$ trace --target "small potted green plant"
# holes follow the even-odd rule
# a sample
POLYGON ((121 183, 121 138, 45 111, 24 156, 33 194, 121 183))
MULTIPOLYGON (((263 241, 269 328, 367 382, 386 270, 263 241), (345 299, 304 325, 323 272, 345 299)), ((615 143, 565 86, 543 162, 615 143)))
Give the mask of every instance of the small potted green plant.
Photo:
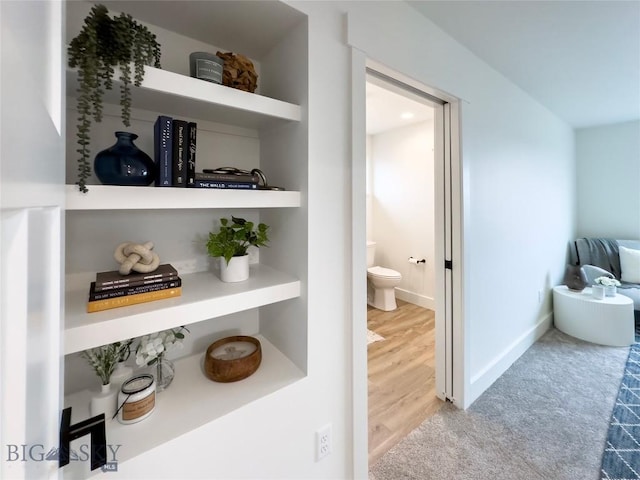
POLYGON ((225 282, 234 282, 243 281, 249 278, 248 254, 247 250, 251 246, 257 247, 266 246, 269 240, 267 231, 269 227, 263 223, 255 224, 242 218, 232 216, 230 221, 226 218, 220 218, 220 227, 218 231, 209 233, 209 239, 206 245, 209 257, 220 257, 220 270, 221 280, 225 282))

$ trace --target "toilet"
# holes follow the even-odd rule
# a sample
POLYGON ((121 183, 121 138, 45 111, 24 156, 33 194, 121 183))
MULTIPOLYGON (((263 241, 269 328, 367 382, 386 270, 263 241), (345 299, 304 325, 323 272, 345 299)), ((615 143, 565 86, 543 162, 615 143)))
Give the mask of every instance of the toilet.
POLYGON ((379 266, 374 266, 375 260, 375 252, 376 242, 371 241, 367 241, 367 270, 368 288, 367 303, 373 307, 385 311, 391 311, 397 308, 395 296, 395 287, 398 286, 402 278, 401 274, 397 271, 379 266))

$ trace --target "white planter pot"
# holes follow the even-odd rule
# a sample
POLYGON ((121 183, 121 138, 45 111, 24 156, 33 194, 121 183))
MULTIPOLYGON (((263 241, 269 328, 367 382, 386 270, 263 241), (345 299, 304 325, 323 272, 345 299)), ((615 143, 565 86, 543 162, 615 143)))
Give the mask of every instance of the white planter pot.
POLYGON ((241 257, 232 257, 228 265, 224 257, 220 257, 220 277, 223 282, 239 282, 247 280, 249 277, 249 255, 245 255, 241 257))
POLYGON ((605 286, 604 288, 605 292, 605 296, 610 297, 615 297, 617 292, 617 287, 614 285, 610 285, 612 286, 605 286))
POLYGON ((90 401, 90 413, 92 417, 104 412, 106 420, 111 420, 116 411, 117 391, 111 389, 111 384, 103 385, 102 384, 100 393, 95 392, 90 401))
POLYGON ((592 287, 592 291, 593 297, 600 300, 604 299, 605 293, 605 291, 604 286, 598 285, 593 285, 592 287))

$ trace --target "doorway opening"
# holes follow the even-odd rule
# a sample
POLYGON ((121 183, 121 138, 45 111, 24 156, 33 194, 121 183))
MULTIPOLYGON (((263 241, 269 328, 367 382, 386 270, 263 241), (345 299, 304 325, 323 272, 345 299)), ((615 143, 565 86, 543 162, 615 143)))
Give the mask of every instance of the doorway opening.
POLYGON ((443 402, 436 393, 436 300, 437 296, 436 269, 436 239, 445 226, 436 225, 436 155, 442 155, 440 144, 436 153, 436 138, 442 138, 442 122, 436 122, 436 114, 440 117, 444 102, 398 82, 372 69, 367 69, 366 86, 366 226, 367 248, 367 310, 368 444, 368 464, 373 464, 388 450, 439 409, 443 402))

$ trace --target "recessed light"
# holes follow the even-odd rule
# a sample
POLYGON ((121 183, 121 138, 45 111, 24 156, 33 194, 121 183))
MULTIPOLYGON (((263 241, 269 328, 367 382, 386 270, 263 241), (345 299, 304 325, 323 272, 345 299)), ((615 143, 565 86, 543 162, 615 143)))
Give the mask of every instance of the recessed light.
POLYGON ((404 119, 410 119, 414 117, 414 114, 411 112, 405 112, 401 114, 401 118, 404 119))

